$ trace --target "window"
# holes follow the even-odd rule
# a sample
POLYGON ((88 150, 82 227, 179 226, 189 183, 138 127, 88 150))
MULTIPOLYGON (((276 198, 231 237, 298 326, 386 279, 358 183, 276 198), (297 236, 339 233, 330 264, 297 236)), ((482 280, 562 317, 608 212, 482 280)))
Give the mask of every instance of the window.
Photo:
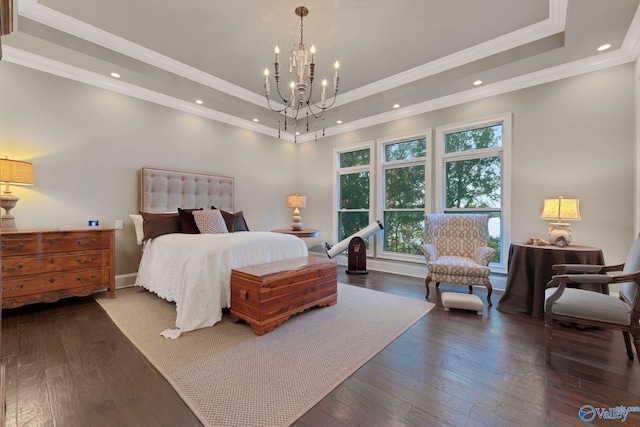
POLYGON ((380 140, 379 145, 379 177, 378 194, 380 194, 380 214, 384 227, 382 238, 378 241, 380 246, 379 257, 409 260, 414 257, 423 258, 419 248, 424 240, 424 217, 426 206, 426 185, 429 174, 427 167, 427 157, 428 145, 426 133, 388 140, 380 140))
POLYGON ((506 270, 505 246, 509 241, 510 217, 509 213, 510 199, 510 149, 511 115, 505 115, 474 122, 448 126, 436 129, 437 138, 436 157, 441 169, 440 173, 436 173, 436 196, 437 210, 446 213, 485 213, 490 215, 489 226, 490 241, 489 245, 496 249, 496 253, 491 261, 495 270, 506 270))
MULTIPOLYGON (((334 193, 336 202, 336 206, 334 222, 338 228, 334 233, 337 237, 336 243, 341 241, 364 228, 374 221, 371 209, 373 190, 371 182, 372 176, 372 143, 367 143, 362 145, 341 150, 334 150, 336 180, 334 193)), ((365 241, 368 252, 370 254, 369 238, 365 241)))

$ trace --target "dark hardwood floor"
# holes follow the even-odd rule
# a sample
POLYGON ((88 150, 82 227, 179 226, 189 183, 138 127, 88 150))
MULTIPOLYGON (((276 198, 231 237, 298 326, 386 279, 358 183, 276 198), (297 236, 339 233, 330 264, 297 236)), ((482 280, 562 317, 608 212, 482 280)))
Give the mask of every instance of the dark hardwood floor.
MULTIPOLYGON (((604 408, 640 406, 640 363, 627 360, 621 332, 558 328, 550 366, 545 363, 543 321, 503 314, 494 309, 502 293, 494 292, 494 306, 482 316, 462 311, 444 312, 439 300, 439 292, 432 289, 430 300, 438 305, 434 309, 349 378, 295 423, 296 427, 317 426, 553 426, 586 426, 577 413, 583 405, 604 408)), ((2 311, 2 361, 7 367, 7 426, 198 426, 199 422, 165 380, 127 340, 93 300, 87 297, 2 311)), ((339 282, 420 299, 424 298, 423 280, 371 271, 368 275, 347 275, 339 268, 339 282)), ((630 413, 625 422, 595 419, 590 425, 640 425, 640 413, 630 413)), ((440 291, 465 292, 466 287, 441 285, 440 291)), ((484 299, 486 294, 479 289, 474 291, 484 299)))

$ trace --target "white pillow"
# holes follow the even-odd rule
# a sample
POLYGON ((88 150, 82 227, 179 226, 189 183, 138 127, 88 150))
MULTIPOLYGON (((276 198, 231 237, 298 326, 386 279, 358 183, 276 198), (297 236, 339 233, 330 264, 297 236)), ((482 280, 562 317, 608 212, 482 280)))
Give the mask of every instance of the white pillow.
POLYGON ((142 245, 142 241, 144 237, 143 224, 143 219, 142 215, 136 214, 131 214, 129 215, 133 222, 136 235, 136 240, 138 245, 142 245))
POLYGON ((197 210, 192 212, 195 222, 201 234, 222 234, 229 233, 226 224, 220 211, 216 209, 208 209, 206 210, 197 210))

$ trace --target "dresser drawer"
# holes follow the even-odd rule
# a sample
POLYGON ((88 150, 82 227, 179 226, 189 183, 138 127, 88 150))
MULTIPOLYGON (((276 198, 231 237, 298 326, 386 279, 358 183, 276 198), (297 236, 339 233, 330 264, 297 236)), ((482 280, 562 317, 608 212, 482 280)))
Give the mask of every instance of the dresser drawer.
POLYGON ((58 254, 53 254, 48 256, 40 256, 30 257, 26 256, 22 257, 3 257, 1 270, 2 272, 2 278, 14 277, 18 276, 31 275, 62 270, 62 256, 58 254))
POLYGON ((2 286, 2 298, 10 298, 20 296, 74 288, 89 287, 102 285, 107 286, 109 283, 110 268, 100 268, 102 269, 87 270, 70 273, 58 273, 3 279, 2 286))
POLYGON ((109 253, 107 249, 102 251, 95 251, 79 252, 72 254, 67 254, 62 256, 62 265, 64 270, 67 270, 83 268, 94 268, 105 267, 109 265, 109 253))
POLYGON ((11 256, 37 254, 40 252, 40 240, 37 236, 33 237, 9 236, 3 235, 1 239, 0 246, 3 258, 11 256))
POLYGON ((61 251, 68 251, 93 250, 109 248, 110 240, 106 234, 99 234, 93 233, 81 234, 79 233, 72 236, 67 236, 63 237, 61 245, 61 251))

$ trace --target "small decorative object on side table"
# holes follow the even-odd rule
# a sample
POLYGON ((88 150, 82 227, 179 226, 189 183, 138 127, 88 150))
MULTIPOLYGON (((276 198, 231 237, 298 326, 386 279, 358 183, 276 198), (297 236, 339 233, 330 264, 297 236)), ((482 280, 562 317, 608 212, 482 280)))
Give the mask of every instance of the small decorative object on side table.
POLYGON ((271 231, 273 232, 285 234, 289 234, 294 235, 301 238, 313 237, 317 237, 321 234, 319 230, 309 229, 294 230, 288 229, 276 229, 271 231))

